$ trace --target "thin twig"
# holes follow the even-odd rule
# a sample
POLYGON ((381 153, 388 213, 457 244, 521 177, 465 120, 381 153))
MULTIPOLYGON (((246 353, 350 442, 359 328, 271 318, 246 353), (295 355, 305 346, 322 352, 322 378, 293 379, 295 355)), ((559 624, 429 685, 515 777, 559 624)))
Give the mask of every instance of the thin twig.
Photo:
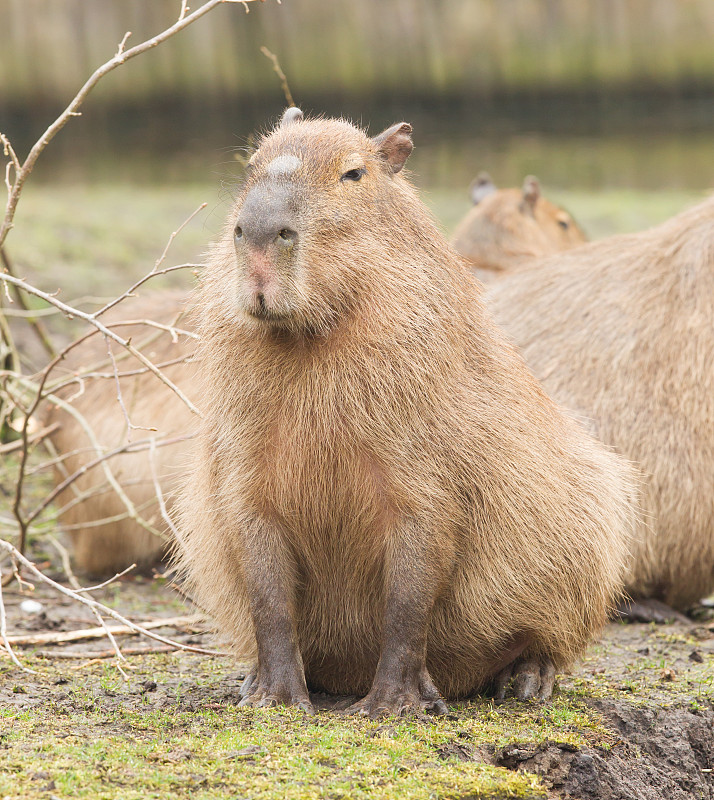
POLYGON ((281 87, 289 107, 295 106, 292 94, 290 90, 286 76, 282 70, 277 56, 264 46, 260 46, 261 53, 267 57, 273 63, 273 67, 281 83, 281 87))
POLYGON ((134 430, 158 431, 156 427, 137 426, 131 422, 128 411, 124 403, 123 394, 121 388, 121 384, 119 376, 119 372, 114 354, 112 350, 110 341, 105 337, 107 347, 107 351, 112 365, 117 395, 117 400, 124 417, 127 428, 127 441, 131 440, 131 432, 134 430))
POLYGON ((168 513, 156 469, 155 458, 155 453, 156 449, 154 440, 151 441, 149 452, 149 459, 155 494, 158 501, 162 517, 173 534, 177 542, 181 542, 181 537, 179 532, 168 513))
POLYGON ((116 573, 115 575, 100 583, 90 587, 82 588, 76 588, 77 593, 89 593, 104 588, 135 569, 137 565, 134 563, 120 572, 116 573))

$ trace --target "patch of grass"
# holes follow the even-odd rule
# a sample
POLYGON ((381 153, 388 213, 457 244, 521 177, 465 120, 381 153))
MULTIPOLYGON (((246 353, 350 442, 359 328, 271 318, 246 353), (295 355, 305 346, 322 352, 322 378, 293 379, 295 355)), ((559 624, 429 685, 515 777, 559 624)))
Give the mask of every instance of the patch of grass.
POLYGON ((178 654, 132 658, 131 680, 127 685, 108 663, 58 669, 39 659, 29 660, 42 671, 33 680, 9 668, 2 679, 4 700, 10 685, 34 682, 27 694, 1 704, 0 715, 0 796, 13 799, 47 797, 48 790, 63 798, 142 798, 189 797, 201 800, 244 797, 258 800, 332 798, 537 798, 547 795, 537 776, 492 766, 481 757, 508 743, 558 741, 581 747, 591 744, 609 746, 612 736, 596 714, 571 693, 560 694, 550 705, 512 703, 497 707, 485 699, 452 706, 448 717, 364 720, 322 710, 312 719, 290 709, 258 710, 237 708, 237 681, 231 662, 178 654), (147 680, 157 681, 156 691, 143 689, 147 680))

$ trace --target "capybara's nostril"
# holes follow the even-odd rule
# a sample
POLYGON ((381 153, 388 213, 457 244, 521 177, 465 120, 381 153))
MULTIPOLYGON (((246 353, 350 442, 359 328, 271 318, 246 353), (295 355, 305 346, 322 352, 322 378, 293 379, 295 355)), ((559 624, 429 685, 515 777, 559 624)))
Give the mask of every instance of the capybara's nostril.
POLYGON ((266 306, 265 297, 263 293, 258 293, 256 297, 257 303, 262 313, 266 310, 266 306))
POLYGON ((278 238, 284 242, 293 243, 297 238, 297 233, 289 228, 282 228, 278 234, 278 238))

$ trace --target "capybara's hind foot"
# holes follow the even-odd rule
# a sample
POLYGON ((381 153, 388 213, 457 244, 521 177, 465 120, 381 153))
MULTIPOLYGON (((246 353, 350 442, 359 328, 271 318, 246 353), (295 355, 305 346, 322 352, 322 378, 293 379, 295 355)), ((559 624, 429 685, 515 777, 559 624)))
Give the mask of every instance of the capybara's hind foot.
POLYGON ((548 658, 540 661, 532 659, 520 659, 510 664, 499 672, 495 679, 495 699, 502 702, 505 698, 506 691, 510 683, 516 699, 524 701, 534 699, 545 701, 551 699, 555 678, 555 669, 553 664, 548 658))
POLYGON ((446 714, 448 710, 444 701, 427 673, 421 676, 413 685, 398 685, 388 682, 375 683, 368 694, 361 700, 348 707, 345 713, 375 718, 392 715, 397 716, 403 716, 416 713, 429 713, 435 715, 446 714))
POLYGON ((289 687, 276 683, 269 685, 262 684, 257 677, 257 669, 253 669, 246 677, 240 690, 241 701, 237 704, 239 708, 251 707, 256 708, 274 707, 279 705, 296 706, 309 715, 314 715, 315 711, 307 693, 300 689, 293 690, 289 687))
POLYGON ((693 624, 691 619, 662 602, 652 598, 638 600, 624 599, 618 606, 615 612, 615 617, 627 622, 635 622, 663 624, 675 622, 681 622, 685 624, 693 624))

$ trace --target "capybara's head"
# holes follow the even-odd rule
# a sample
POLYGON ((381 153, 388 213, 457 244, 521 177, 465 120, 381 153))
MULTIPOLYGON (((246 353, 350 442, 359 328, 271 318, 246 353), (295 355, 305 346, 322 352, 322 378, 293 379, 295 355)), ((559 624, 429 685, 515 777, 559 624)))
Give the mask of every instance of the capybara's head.
POLYGON ((527 176, 521 189, 497 189, 486 172, 481 173, 471 185, 471 196, 474 206, 458 227, 453 238, 454 247, 476 267, 497 272, 506 272, 525 263, 529 260, 572 248, 586 241, 585 235, 569 213, 542 196, 538 180, 532 176, 527 176))
POLYGON ((358 284, 360 265, 371 259, 360 259, 360 253, 379 245, 398 211, 401 176, 397 177, 412 149, 410 124, 398 123, 372 139, 347 121, 326 119, 305 119, 298 108, 288 108, 278 125, 264 137, 249 162, 248 174, 237 201, 233 215, 237 301, 239 312, 257 325, 299 331, 324 329, 332 319, 349 307, 358 284))

